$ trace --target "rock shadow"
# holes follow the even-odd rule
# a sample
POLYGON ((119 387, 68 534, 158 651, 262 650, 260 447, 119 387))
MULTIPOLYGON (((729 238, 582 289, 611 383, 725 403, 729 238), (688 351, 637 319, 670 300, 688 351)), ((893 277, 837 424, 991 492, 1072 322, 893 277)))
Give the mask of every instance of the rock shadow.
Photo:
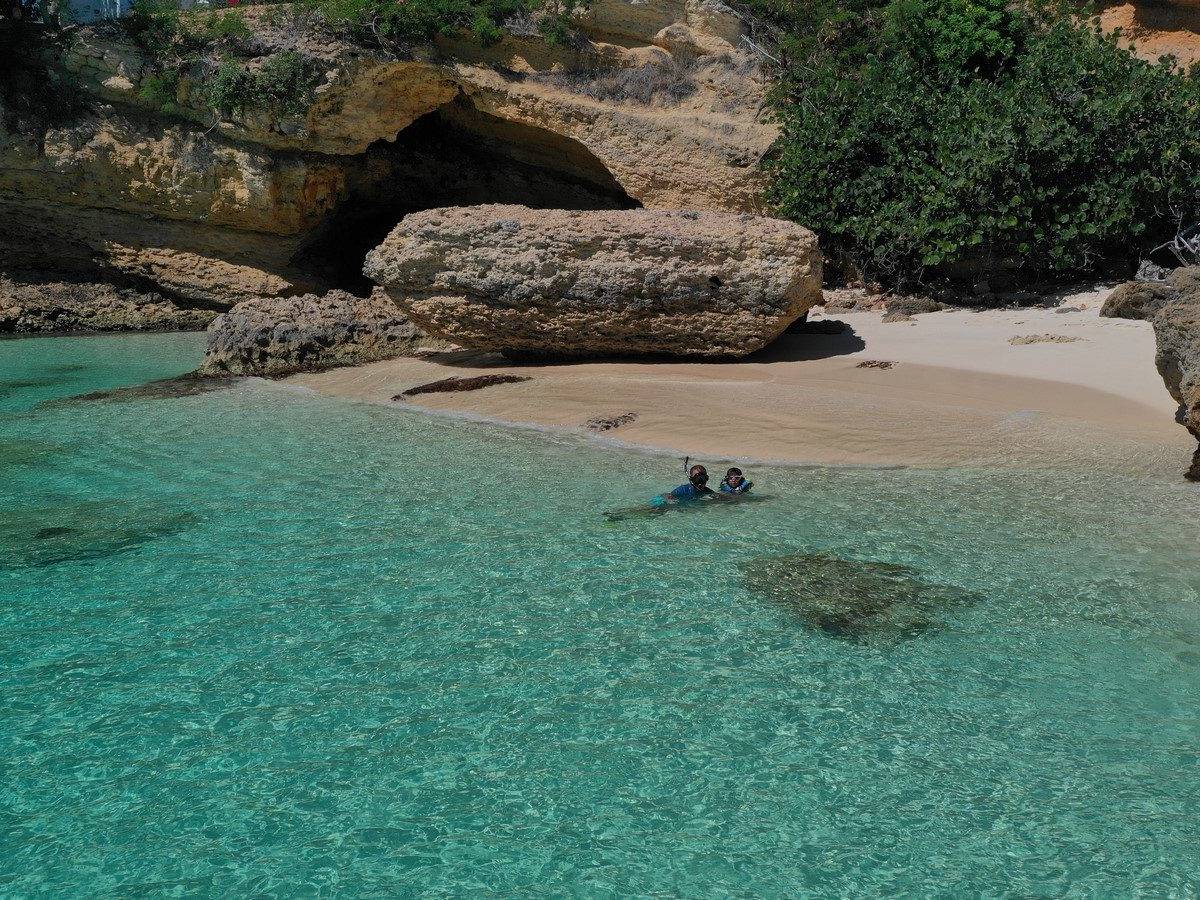
POLYGON ((704 356, 640 355, 559 356, 543 354, 462 350, 426 354, 423 358, 451 368, 500 368, 557 366, 598 362, 658 364, 705 363, 717 366, 744 363, 763 363, 797 361, 812 361, 856 353, 866 348, 866 343, 848 324, 842 332, 835 334, 785 334, 764 348, 742 357, 708 357, 704 356))
POLYGON ((847 355, 862 351, 866 348, 866 342, 847 324, 842 331, 834 334, 802 333, 785 334, 764 348, 743 358, 744 361, 758 363, 811 361, 847 355))
POLYGON ((942 626, 946 615, 954 609, 983 601, 982 595, 963 589, 927 581, 917 571, 899 564, 850 560, 823 553, 793 553, 758 557, 743 567, 743 582, 750 591, 787 610, 795 619, 813 630, 855 644, 898 643, 942 626))

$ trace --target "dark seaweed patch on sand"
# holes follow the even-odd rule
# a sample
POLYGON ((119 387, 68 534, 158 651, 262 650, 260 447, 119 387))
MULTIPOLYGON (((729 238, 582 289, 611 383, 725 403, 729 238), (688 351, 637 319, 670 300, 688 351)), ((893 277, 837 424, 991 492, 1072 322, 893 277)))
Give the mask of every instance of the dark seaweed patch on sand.
POLYGON ((743 581, 752 592, 780 606, 807 627, 846 641, 865 643, 880 640, 905 640, 940 626, 952 609, 982 601, 982 596, 966 590, 925 580, 919 572, 902 565, 882 562, 849 560, 822 553, 796 553, 755 558, 744 568, 743 581))

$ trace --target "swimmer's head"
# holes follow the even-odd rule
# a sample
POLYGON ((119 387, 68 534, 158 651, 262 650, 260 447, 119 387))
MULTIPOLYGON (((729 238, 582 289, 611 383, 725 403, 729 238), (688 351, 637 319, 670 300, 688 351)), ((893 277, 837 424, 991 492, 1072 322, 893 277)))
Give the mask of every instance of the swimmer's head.
POLYGON ((735 487, 745 479, 741 469, 736 467, 731 467, 727 472, 724 481, 735 487))
POLYGON ((691 466, 688 472, 689 482, 699 487, 707 484, 708 476, 707 469, 703 466, 698 464, 691 466))

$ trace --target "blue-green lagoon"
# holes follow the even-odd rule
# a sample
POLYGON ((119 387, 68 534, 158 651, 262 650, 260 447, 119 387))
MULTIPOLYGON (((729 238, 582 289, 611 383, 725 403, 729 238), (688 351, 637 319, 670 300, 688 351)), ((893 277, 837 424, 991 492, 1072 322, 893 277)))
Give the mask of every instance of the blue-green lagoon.
POLYGON ((258 380, 187 396, 70 397, 186 372, 200 360, 201 335, 0 341, 0 767, 0 893, 69 895, 448 896, 500 895, 839 896, 1197 896, 1200 883, 1200 491, 1175 479, 1088 473, 753 468, 765 500, 607 523, 602 511, 636 504, 679 481, 679 460, 603 448, 573 439, 322 398, 258 380), (812 600, 841 591, 871 600, 863 620, 833 626, 812 614, 812 600), (920 615, 896 618, 888 603, 912 594, 920 615))

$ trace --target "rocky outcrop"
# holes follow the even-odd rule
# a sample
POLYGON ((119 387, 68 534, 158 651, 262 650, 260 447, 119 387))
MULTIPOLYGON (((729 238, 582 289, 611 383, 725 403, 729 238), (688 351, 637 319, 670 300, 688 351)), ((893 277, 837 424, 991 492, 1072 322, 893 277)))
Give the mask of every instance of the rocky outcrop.
POLYGON ((155 331, 202 330, 218 315, 215 310, 181 307, 160 295, 102 283, 54 280, 33 275, 16 278, 0 276, 0 334, 40 334, 72 332, 155 331))
POLYGON ((284 51, 300 54, 318 86, 299 113, 256 109, 217 112, 204 100, 203 89, 212 72, 201 64, 183 72, 169 108, 151 89, 154 71, 141 51, 113 28, 78 28, 63 46, 44 46, 36 56, 72 79, 84 101, 72 115, 51 123, 0 126, 0 267, 62 267, 92 278, 137 278, 176 298, 227 306, 256 297, 322 292, 360 271, 362 258, 402 216, 422 208, 495 202, 588 209, 638 206, 758 211, 763 181, 757 166, 778 132, 761 114, 766 82, 753 57, 739 50, 740 19, 718 0, 603 0, 578 13, 586 36, 567 46, 551 46, 539 37, 512 33, 492 47, 449 38, 401 54, 357 46, 289 20, 285 7, 247 7, 243 12, 252 29, 250 70, 284 51))
POLYGON ((912 316, 941 311, 947 309, 947 305, 928 297, 918 296, 898 296, 888 300, 885 311, 889 314, 912 316))
POLYGON ((1101 316, 1142 320, 1152 320, 1159 311, 1175 301, 1200 293, 1200 267, 1189 267, 1185 266, 1171 270, 1163 281, 1130 281, 1117 286, 1105 301, 1100 312, 1101 316))
POLYGON ((1131 281, 1119 285, 1106 299, 1099 312, 1102 317, 1122 318, 1138 320, 1151 320, 1174 296, 1174 289, 1163 282, 1151 282, 1131 281))
POLYGON ((569 357, 605 355, 740 356, 764 347, 820 299, 821 261, 813 232, 789 222, 747 215, 696 212, 640 210, 586 212, 530 209, 522 206, 493 205, 429 210, 406 217, 368 258, 365 273, 384 288, 423 330, 472 349, 569 357))
MULTIPOLYGON (((1157 343, 1156 365, 1170 394, 1180 405, 1178 420, 1200 441, 1200 266, 1175 268, 1162 282, 1131 281, 1118 286, 1106 300, 1100 315, 1123 318, 1151 320, 1157 343)), ((1200 480, 1200 445, 1186 474, 1189 479, 1200 480)))
POLYGON ((201 373, 274 376, 404 356, 425 345, 440 348, 446 345, 428 339, 381 291, 362 299, 338 290, 324 295, 245 301, 217 318, 211 326, 201 373))
MULTIPOLYGON (((1156 364, 1172 397, 1180 404, 1178 419, 1200 442, 1200 294, 1191 294, 1177 299, 1163 308, 1152 320, 1157 343, 1156 364)), ((1200 445, 1198 445, 1186 475, 1189 479, 1200 481, 1200 445)))

